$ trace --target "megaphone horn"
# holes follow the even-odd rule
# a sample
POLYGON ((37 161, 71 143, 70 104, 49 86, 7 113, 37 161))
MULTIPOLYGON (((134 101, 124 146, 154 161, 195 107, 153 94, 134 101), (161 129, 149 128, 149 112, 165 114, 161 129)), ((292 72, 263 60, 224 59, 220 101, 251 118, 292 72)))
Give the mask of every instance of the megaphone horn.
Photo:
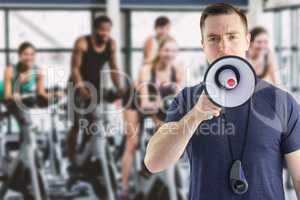
POLYGON ((253 68, 248 61, 240 57, 236 56, 225 56, 218 59, 211 64, 205 74, 204 79, 204 90, 206 94, 211 101, 218 106, 225 108, 229 108, 241 106, 249 100, 253 94, 257 80, 256 81, 256 76, 253 68))

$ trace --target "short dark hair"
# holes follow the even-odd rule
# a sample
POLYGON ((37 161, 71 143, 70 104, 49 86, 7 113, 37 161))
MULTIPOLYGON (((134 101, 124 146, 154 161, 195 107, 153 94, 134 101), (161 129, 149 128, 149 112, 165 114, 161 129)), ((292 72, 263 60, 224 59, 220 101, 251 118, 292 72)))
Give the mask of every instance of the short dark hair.
POLYGON ((262 27, 258 26, 259 27, 254 27, 250 32, 251 37, 250 42, 253 42, 257 36, 264 33, 266 34, 268 33, 266 29, 262 27))
POLYGON ((170 24, 170 19, 168 17, 164 16, 159 16, 155 21, 154 27, 157 28, 158 27, 162 27, 167 25, 170 24))
POLYGON ((22 43, 21 43, 18 49, 18 54, 20 55, 28 48, 32 48, 34 51, 35 49, 34 45, 29 42, 24 42, 22 43))
POLYGON ((247 19, 244 13, 239 9, 229 4, 223 3, 215 3, 217 4, 212 4, 208 6, 203 10, 200 20, 200 26, 202 34, 206 18, 209 16, 213 16, 225 14, 230 14, 234 13, 238 15, 240 18, 244 26, 246 33, 248 29, 248 26, 247 19))
POLYGON ((112 21, 111 20, 108 16, 104 15, 103 15, 96 17, 93 22, 93 28, 95 29, 97 28, 104 23, 110 23, 108 24, 112 25, 112 21))

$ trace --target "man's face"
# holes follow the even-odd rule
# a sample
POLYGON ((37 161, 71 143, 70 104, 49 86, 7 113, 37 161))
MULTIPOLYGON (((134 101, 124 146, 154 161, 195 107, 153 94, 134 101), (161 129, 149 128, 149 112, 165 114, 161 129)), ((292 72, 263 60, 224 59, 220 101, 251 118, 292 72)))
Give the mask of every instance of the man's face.
POLYGON ((165 37, 169 35, 170 29, 170 25, 168 24, 164 26, 159 26, 155 28, 156 34, 157 36, 161 37, 165 37))
POLYGON ((245 58, 245 54, 249 47, 250 39, 250 34, 246 32, 242 21, 237 14, 233 13, 234 14, 225 14, 213 16, 208 16, 205 21, 202 34, 202 45, 207 58, 209 63, 211 63, 222 56, 233 55, 245 58))
POLYGON ((106 22, 101 24, 95 29, 95 34, 96 42, 99 43, 107 42, 109 40, 111 32, 111 29, 112 25, 110 23, 106 22))

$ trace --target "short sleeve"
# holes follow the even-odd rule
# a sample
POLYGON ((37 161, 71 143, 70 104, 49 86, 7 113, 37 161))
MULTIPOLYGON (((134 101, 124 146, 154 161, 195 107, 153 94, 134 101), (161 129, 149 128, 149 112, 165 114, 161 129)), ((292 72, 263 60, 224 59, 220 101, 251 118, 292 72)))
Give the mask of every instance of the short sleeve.
POLYGON ((285 135, 282 140, 281 145, 281 149, 284 154, 290 153, 300 149, 300 108, 294 98, 289 95, 288 94, 287 108, 286 106, 287 111, 286 122, 286 126, 285 135))
POLYGON ((168 110, 167 111, 165 122, 172 122, 179 121, 187 112, 186 107, 186 103, 185 103, 187 100, 186 92, 186 88, 185 88, 175 97, 170 106, 168 110))

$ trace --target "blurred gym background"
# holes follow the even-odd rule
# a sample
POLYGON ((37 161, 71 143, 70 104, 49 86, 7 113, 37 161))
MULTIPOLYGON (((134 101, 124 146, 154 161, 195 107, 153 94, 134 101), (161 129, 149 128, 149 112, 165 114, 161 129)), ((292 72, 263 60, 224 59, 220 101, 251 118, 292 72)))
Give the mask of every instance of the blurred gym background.
MULTIPOLYGON (((45 0, 41 1, 35 0, 0 0, 0 79, 2 80, 5 67, 11 63, 16 63, 18 58, 17 49, 22 42, 29 41, 36 46, 37 58, 36 62, 39 66, 47 68, 47 72, 45 81, 46 87, 58 86, 65 87, 70 73, 70 57, 75 40, 80 36, 91 33, 93 19, 102 14, 107 14, 113 21, 113 36, 116 40, 119 50, 119 66, 134 79, 137 79, 138 70, 142 63, 143 53, 143 46, 146 38, 153 33, 153 23, 158 16, 165 15, 171 19, 171 35, 178 41, 179 47, 178 60, 187 70, 186 85, 192 85, 202 80, 204 73, 207 68, 207 62, 200 45, 201 35, 199 25, 202 8, 211 3, 220 2, 215 0, 105 0, 45 0)), ((292 93, 299 101, 300 99, 300 10, 300 0, 230 0, 225 2, 238 6, 245 12, 249 21, 249 28, 256 26, 262 26, 268 30, 270 38, 270 45, 275 52, 277 65, 276 71, 284 88, 292 93)), ((10 118, 1 123, 1 139, 7 136, 6 142, 12 141, 9 147, 13 149, 13 142, 19 130, 13 119, 10 118)), ((48 114, 37 116, 36 121, 40 131, 49 132, 52 128, 49 121, 52 117, 48 114)), ((287 199, 291 200, 296 199, 292 189, 288 182, 285 182, 287 199)), ((56 127, 63 133, 67 132, 68 125, 61 119, 56 127)), ((21 198, 16 192, 9 192, 6 197, 21 198)), ((188 180, 184 180, 184 191, 188 191, 188 180)), ((90 196, 77 199, 92 199, 96 197, 90 196)), ((115 144, 121 143, 121 139, 117 138, 115 144)), ((184 173, 189 171, 183 167, 184 173)))

